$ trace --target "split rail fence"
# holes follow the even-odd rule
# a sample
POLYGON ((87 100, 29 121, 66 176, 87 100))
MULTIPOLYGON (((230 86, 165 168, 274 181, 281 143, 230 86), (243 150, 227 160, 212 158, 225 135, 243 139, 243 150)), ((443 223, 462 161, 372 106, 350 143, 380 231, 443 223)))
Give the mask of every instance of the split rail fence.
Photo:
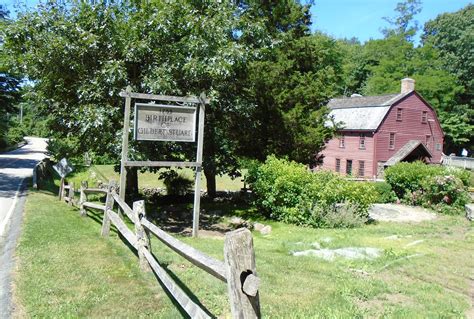
POLYGON ((162 242, 174 251, 198 267, 227 284, 232 318, 260 318, 259 290, 260 280, 256 272, 255 257, 251 232, 247 229, 243 228, 228 232, 225 237, 224 250, 224 262, 209 256, 170 235, 151 222, 146 215, 144 201, 137 201, 133 203, 133 208, 129 207, 116 191, 118 185, 112 180, 105 189, 99 188, 89 188, 86 182, 82 182, 79 190, 80 196, 77 204, 74 198, 75 190, 73 183, 67 184, 62 180, 58 197, 71 205, 79 206, 81 216, 87 216, 87 209, 95 209, 104 212, 101 235, 105 237, 109 235, 112 223, 127 242, 136 249, 138 253, 140 269, 144 271, 153 271, 169 292, 187 314, 192 318, 212 318, 211 314, 191 299, 160 264, 153 253, 150 241, 150 235, 154 235, 162 242), (102 194, 106 195, 105 204, 101 204, 87 201, 88 194, 102 194), (134 225, 134 232, 127 226, 124 220, 124 214, 134 225), (120 209, 114 212, 114 206, 120 209))

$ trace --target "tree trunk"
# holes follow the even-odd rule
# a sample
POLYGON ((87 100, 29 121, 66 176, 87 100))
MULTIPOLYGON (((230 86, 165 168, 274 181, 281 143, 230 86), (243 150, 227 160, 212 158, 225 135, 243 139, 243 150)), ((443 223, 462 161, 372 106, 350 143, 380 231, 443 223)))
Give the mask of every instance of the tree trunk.
POLYGON ((212 199, 216 197, 216 174, 215 169, 211 168, 206 168, 208 169, 204 169, 204 173, 206 178, 207 186, 207 193, 208 197, 212 199))
POLYGON ((138 197, 138 171, 137 167, 128 167, 130 168, 126 168, 127 172, 126 187, 126 195, 127 199, 132 200, 132 201, 138 197))

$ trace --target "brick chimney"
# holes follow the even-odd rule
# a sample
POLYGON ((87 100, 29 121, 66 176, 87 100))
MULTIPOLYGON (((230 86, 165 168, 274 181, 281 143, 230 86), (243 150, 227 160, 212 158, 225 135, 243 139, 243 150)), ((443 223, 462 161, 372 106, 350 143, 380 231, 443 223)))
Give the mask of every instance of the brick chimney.
POLYGON ((415 80, 410 78, 405 78, 401 80, 401 94, 408 93, 415 90, 415 80))

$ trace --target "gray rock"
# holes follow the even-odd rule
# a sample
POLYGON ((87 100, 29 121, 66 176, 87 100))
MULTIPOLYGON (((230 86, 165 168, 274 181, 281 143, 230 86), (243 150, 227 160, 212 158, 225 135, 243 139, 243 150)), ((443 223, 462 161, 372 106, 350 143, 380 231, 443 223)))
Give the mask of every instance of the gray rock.
POLYGON ((470 221, 474 221, 474 204, 466 204, 465 206, 466 214, 466 218, 470 221))
POLYGON ((313 256, 329 261, 333 261, 336 257, 340 257, 351 260, 362 259, 367 259, 371 260, 380 257, 383 251, 382 249, 367 247, 346 247, 348 248, 331 249, 309 250, 294 252, 290 252, 294 256, 313 256))
POLYGON ((254 230, 259 231, 261 231, 265 226, 264 224, 258 223, 254 223, 254 230))
POLYGON ((263 235, 267 235, 271 233, 272 231, 272 227, 268 225, 267 225, 261 229, 260 232, 263 235))

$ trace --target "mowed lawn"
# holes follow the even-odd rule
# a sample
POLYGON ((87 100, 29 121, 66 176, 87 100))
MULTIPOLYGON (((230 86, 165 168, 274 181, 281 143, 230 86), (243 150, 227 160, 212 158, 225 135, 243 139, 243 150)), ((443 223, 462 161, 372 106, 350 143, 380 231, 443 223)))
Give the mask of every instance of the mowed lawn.
MULTIPOLYGON (((119 181, 119 173, 114 171, 114 165, 93 165, 87 168, 85 167, 78 167, 75 172, 68 177, 68 181, 72 181, 75 185, 79 186, 81 181, 86 180, 91 182, 89 186, 93 186, 98 182, 107 183, 111 180, 119 181)), ((221 176, 216 176, 216 187, 218 191, 238 191, 245 185, 242 181, 243 177, 238 177, 233 179, 227 175, 223 175, 221 176)), ((145 172, 139 172, 138 179, 139 188, 164 188, 163 181, 159 179, 159 173, 145 172)), ((191 180, 194 180, 194 170, 189 168, 184 168, 182 169, 175 169, 179 174, 191 180)), ((201 188, 205 190, 207 189, 207 183, 203 173, 201 176, 201 188)), ((243 170, 244 175, 247 170, 243 170)))
MULTIPOLYGON (((379 223, 356 229, 311 229, 264 221, 273 227, 272 234, 265 236, 253 231, 258 274, 261 278, 260 301, 264 318, 463 318, 471 308, 471 297, 474 290, 474 226, 462 217, 439 216, 438 220, 416 224, 379 223), (326 261, 312 257, 293 257, 290 252, 313 248, 315 241, 324 248, 365 247, 381 248, 385 251, 379 259, 351 261, 342 259, 326 261)), ((27 201, 23 230, 17 251, 18 267, 15 277, 15 295, 20 311, 18 316, 68 318, 74 317, 111 318, 179 318, 183 316, 152 274, 139 272, 137 256, 113 232, 109 238, 101 238, 100 233, 101 215, 90 213, 85 219, 79 216, 78 210, 58 201, 55 195, 47 192, 30 191, 27 201)), ((225 284, 192 265, 154 239, 152 249, 162 265, 213 314, 219 317, 229 317, 230 313, 225 284)), ((214 238, 179 238, 218 259, 223 259, 223 240, 214 238)))

